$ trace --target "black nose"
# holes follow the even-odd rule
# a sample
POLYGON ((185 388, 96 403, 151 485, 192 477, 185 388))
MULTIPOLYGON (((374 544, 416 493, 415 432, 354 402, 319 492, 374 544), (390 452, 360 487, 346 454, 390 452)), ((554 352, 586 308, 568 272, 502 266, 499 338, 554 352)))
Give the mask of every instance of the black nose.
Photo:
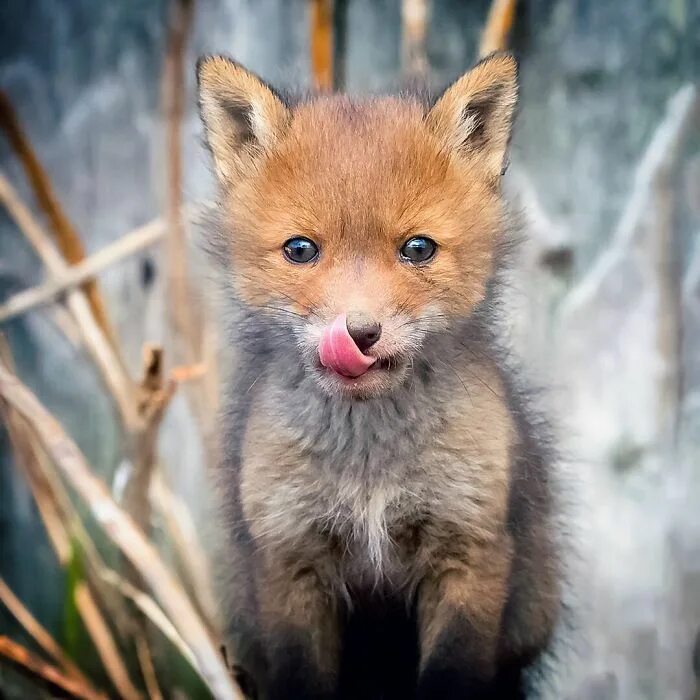
POLYGON ((348 315, 347 322, 347 330, 357 346, 363 353, 367 350, 379 340, 381 336, 381 324, 359 315, 353 316, 348 315))

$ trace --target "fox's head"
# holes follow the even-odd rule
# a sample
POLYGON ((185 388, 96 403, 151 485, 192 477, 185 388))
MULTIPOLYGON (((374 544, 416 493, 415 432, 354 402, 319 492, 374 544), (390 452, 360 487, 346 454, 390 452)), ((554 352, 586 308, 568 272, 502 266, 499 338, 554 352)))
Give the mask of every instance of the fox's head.
POLYGON ((411 370, 436 337, 462 324, 484 298, 502 228, 503 208, 500 187, 517 93, 517 64, 510 55, 496 54, 484 60, 449 87, 431 107, 411 97, 354 100, 343 96, 318 96, 292 104, 243 67, 221 56, 202 59, 198 66, 200 109, 221 190, 220 208, 223 248, 235 298, 245 307, 252 322, 262 318, 324 390, 362 399, 387 392, 408 381, 411 370))

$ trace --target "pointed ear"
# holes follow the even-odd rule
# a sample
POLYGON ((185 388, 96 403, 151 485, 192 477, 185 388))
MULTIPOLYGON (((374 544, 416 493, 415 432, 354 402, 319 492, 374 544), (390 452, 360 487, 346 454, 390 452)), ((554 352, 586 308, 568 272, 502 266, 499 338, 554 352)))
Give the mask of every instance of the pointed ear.
POLYGON ((511 54, 497 53, 485 58, 448 88, 431 109, 427 116, 428 123, 445 147, 456 152, 483 159, 490 174, 497 178, 503 173, 518 91, 517 63, 511 54))
POLYGON ((197 63, 197 74, 200 115, 204 125, 208 144, 213 156, 216 172, 222 184, 230 184, 242 170, 261 153, 272 148, 288 123, 290 112, 273 90, 255 75, 230 59, 220 56, 202 57, 197 63))

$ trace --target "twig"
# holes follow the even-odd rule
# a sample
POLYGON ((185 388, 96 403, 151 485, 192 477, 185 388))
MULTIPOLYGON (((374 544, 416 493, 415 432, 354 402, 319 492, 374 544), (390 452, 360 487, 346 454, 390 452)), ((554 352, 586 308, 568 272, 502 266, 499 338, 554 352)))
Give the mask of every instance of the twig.
MULTIPOLYGON (((46 216, 59 248, 67 262, 74 264, 84 259, 85 252, 79 236, 62 208, 46 171, 39 161, 30 142, 21 126, 17 115, 7 95, 0 90, 0 125, 4 129, 8 139, 20 161, 30 182, 38 202, 46 216)), ((98 324, 109 341, 114 345, 115 337, 108 320, 105 304, 94 280, 87 280, 83 286, 92 312, 98 324)))
POLYGON ((516 0, 492 0, 492 2, 485 26, 482 32, 479 50, 479 57, 482 58, 495 51, 501 51, 508 48, 508 39, 515 20, 515 16, 516 0))
POLYGON ((418 82, 428 76, 429 66, 426 48, 427 29, 430 10, 430 0, 402 0, 401 12, 402 18, 402 41, 401 50, 402 72, 405 80, 418 82))
POLYGON ((35 397, 4 365, 0 365, 0 395, 29 421, 43 445, 72 486, 88 506, 101 527, 137 570, 152 591, 182 636, 188 639, 197 661, 199 673, 216 697, 225 700, 232 698, 242 700, 242 695, 233 683, 205 626, 175 579, 162 561, 156 550, 128 516, 114 503, 104 483, 94 476, 79 448, 35 397))
POLYGON ((61 666, 66 673, 76 679, 86 687, 92 689, 95 694, 98 694, 90 682, 73 662, 49 633, 36 619, 15 595, 4 580, 0 576, 0 600, 14 617, 39 645, 48 654, 61 666))
POLYGON ((311 38, 311 60, 314 86, 318 91, 330 92, 333 87, 333 14, 332 0, 310 0, 311 38))
POLYGON ((165 233, 165 228, 162 220, 155 220, 131 232, 75 265, 68 267, 65 272, 52 277, 45 282, 32 288, 21 291, 0 305, 0 322, 6 321, 35 307, 51 301, 61 294, 94 277, 108 267, 161 241, 165 233))
POLYGON ((49 664, 25 648, 4 636, 0 636, 0 657, 4 657, 32 675, 36 676, 76 698, 87 700, 106 700, 106 696, 85 685, 76 678, 64 674, 57 668, 49 664))
POLYGON ((120 656, 109 628, 86 583, 82 581, 76 585, 74 592, 74 598, 76 606, 95 646, 97 652, 110 678, 121 697, 127 700, 138 700, 142 697, 129 678, 128 672, 120 656))
MULTIPOLYGON (((134 387, 124 368, 121 360, 99 326, 82 293, 75 289, 68 292, 67 297, 68 306, 82 332, 84 342, 115 402, 125 425, 132 428, 137 420, 133 397, 134 387)), ((36 251, 52 275, 60 276, 66 272, 68 266, 53 246, 45 232, 19 197, 7 179, 0 172, 0 199, 19 228, 36 251)))

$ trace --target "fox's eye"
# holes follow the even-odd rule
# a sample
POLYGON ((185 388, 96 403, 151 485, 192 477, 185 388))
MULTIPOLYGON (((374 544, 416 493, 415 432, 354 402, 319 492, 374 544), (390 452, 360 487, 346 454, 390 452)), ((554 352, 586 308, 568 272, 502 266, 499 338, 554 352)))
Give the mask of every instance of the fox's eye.
POLYGON ((290 262, 297 263, 307 263, 315 260, 318 255, 319 251, 317 246, 314 242, 307 238, 301 237, 297 237, 287 240, 284 244, 283 249, 285 256, 290 262))
POLYGON ((413 264, 420 264, 428 261, 434 256, 437 250, 437 244, 429 238, 425 237, 413 237, 404 243, 400 251, 401 260, 413 264))

